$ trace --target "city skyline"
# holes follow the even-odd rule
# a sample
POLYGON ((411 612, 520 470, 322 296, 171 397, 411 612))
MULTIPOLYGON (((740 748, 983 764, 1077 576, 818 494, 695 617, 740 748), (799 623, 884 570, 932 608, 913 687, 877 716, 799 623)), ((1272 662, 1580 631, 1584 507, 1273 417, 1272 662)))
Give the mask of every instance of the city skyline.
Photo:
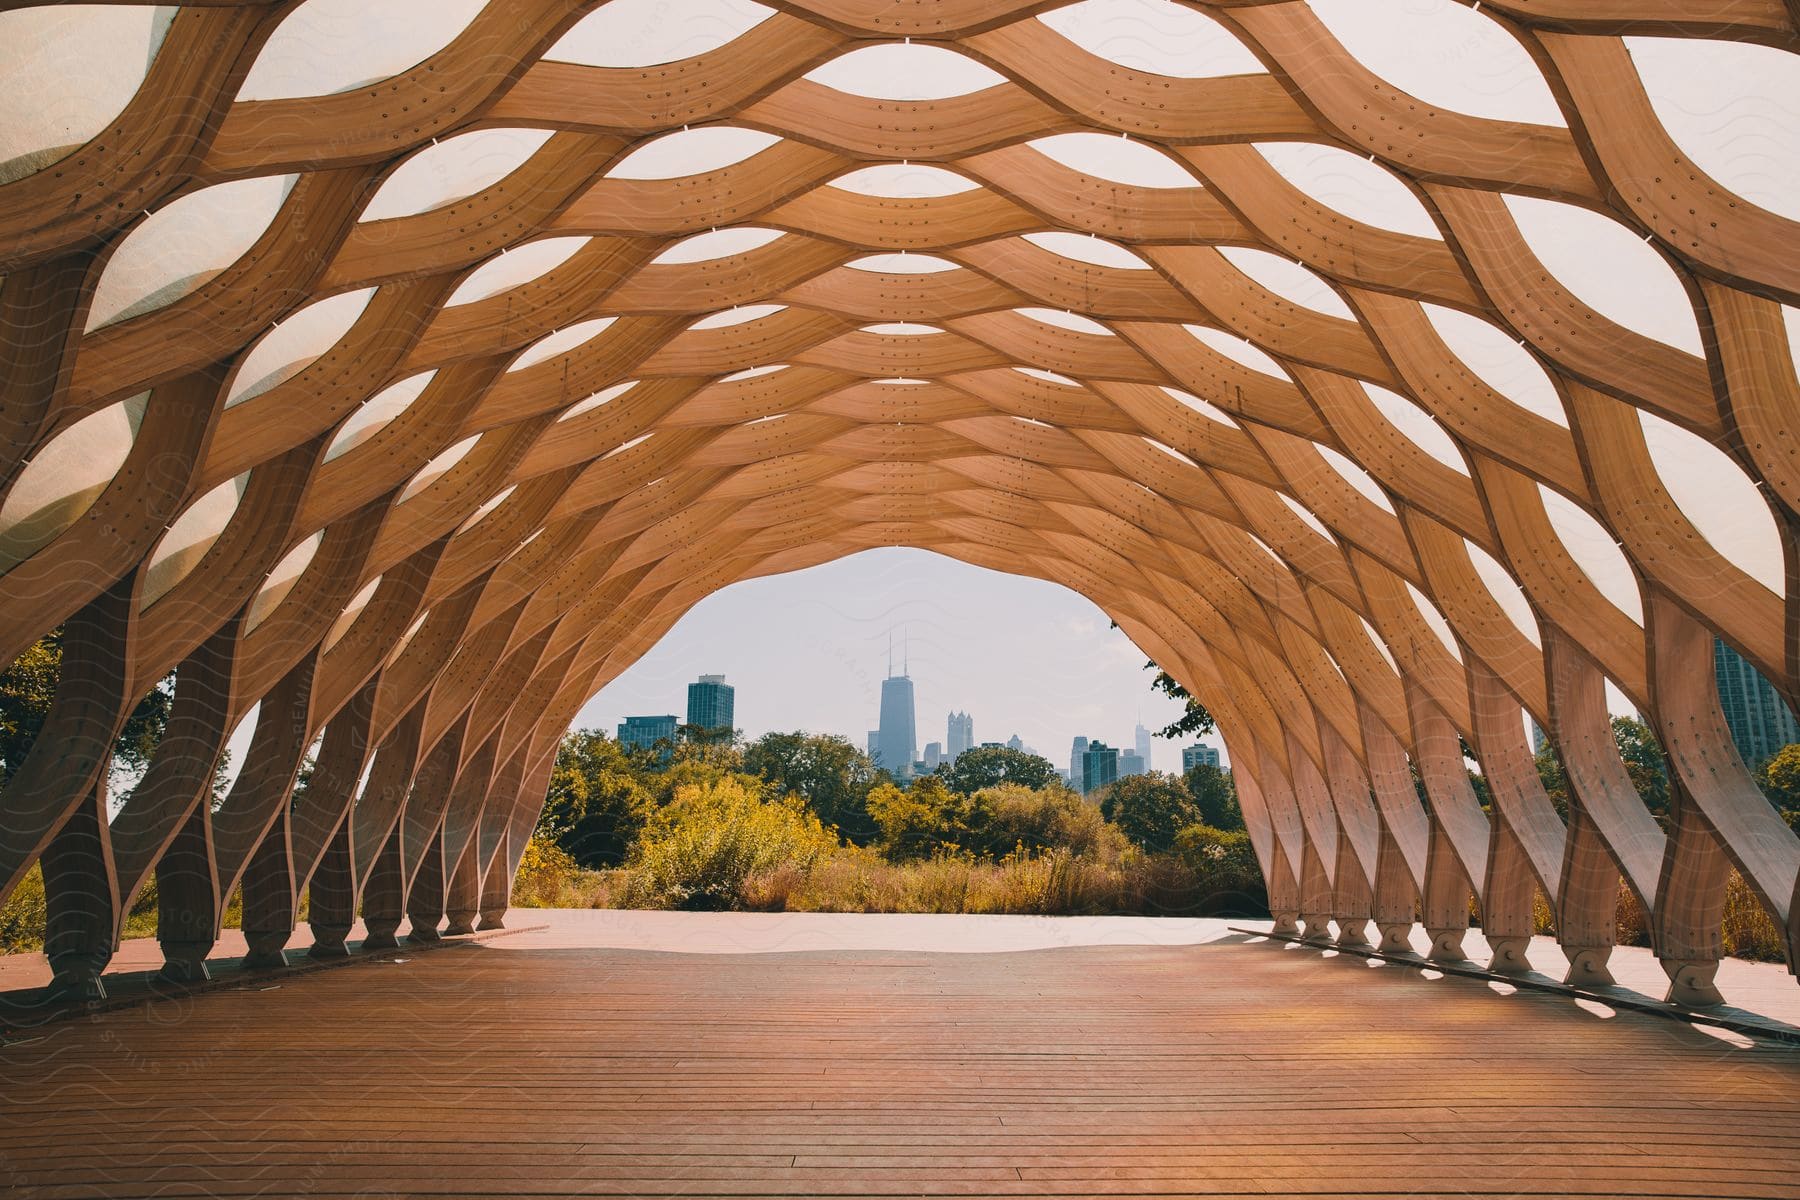
MULTIPOLYGON (((1113 745, 1133 746, 1135 723, 1157 729, 1181 716, 1181 704, 1151 690, 1145 655, 1087 599, 1057 584, 993 572, 921 550, 894 548, 868 551, 800 572, 749 580, 714 594, 691 609, 652 649, 582 707, 573 726, 611 730, 628 716, 682 711, 688 686, 701 671, 725 674, 745 697, 736 725, 747 739, 792 730, 836 734, 863 748, 877 720, 890 628, 896 631, 896 665, 908 668, 915 692, 915 758, 923 741, 942 741, 948 758, 948 716, 954 712, 971 720, 971 746, 1016 735, 1061 769, 1073 736, 1090 736, 1113 745)), ((1174 762, 1180 741, 1154 747, 1161 763, 1174 762)))

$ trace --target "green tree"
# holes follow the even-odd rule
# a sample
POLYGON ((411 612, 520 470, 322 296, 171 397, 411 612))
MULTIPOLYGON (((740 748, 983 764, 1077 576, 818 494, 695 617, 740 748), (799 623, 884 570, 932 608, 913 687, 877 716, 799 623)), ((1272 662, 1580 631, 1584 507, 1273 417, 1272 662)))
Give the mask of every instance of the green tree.
MULTIPOLYGON (((1666 763, 1659 743, 1648 726, 1635 718, 1614 716, 1611 723, 1616 748, 1630 779, 1649 811, 1661 817, 1668 813, 1669 787, 1666 763)), ((1539 777, 1547 795, 1560 816, 1567 822, 1571 808, 1573 794, 1564 768, 1552 742, 1547 739, 1534 757, 1539 777)))
POLYGON ((1134 844, 1150 853, 1163 853, 1171 850, 1181 829, 1201 822, 1201 809, 1182 780, 1161 772, 1150 773, 1127 776, 1108 786, 1101 795, 1100 810, 1105 819, 1117 827, 1134 844))
POLYGON ((1800 816, 1800 744, 1790 744, 1781 748, 1764 763, 1757 773, 1758 782, 1773 805, 1787 817, 1791 827, 1800 816))
POLYGON ((966 795, 1007 783, 1034 789, 1046 787, 1058 781, 1055 767, 1048 761, 1040 756, 1002 746, 971 748, 959 755, 953 763, 939 766, 937 773, 951 790, 966 795))
POLYGON ((1666 761, 1659 743, 1649 726, 1637 718, 1614 716, 1611 722, 1616 745, 1631 780, 1650 812, 1660 815, 1667 814, 1669 807, 1669 785, 1666 761))
MULTIPOLYGON (((60 673, 62 658, 62 636, 60 628, 42 637, 0 672, 0 788, 5 786, 24 762, 51 709, 60 673)), ((160 743, 173 702, 174 678, 172 671, 133 708, 113 746, 114 764, 128 771, 141 774, 160 743)))
POLYGON ((1153 689, 1184 703, 1184 711, 1181 717, 1156 732, 1155 736, 1172 739, 1205 734, 1216 729, 1216 722, 1211 713, 1172 676, 1153 661, 1147 661, 1144 669, 1157 671, 1152 683, 1153 689))
POLYGON ((618 742, 595 730, 575 730, 566 735, 559 746, 538 828, 580 865, 592 868, 617 866, 623 862, 655 806, 653 794, 644 785, 639 762, 618 742))
POLYGON ((1199 823, 1224 831, 1242 830, 1246 828, 1231 772, 1216 766, 1200 764, 1188 770, 1182 778, 1199 812, 1199 823))
POLYGON ((875 768, 867 755, 842 736, 809 734, 798 731, 790 733, 771 732, 749 744, 742 753, 744 770, 761 778, 777 794, 791 794, 803 800, 826 826, 835 828, 847 839, 859 845, 870 843, 879 833, 869 813, 868 798, 876 780, 875 768))

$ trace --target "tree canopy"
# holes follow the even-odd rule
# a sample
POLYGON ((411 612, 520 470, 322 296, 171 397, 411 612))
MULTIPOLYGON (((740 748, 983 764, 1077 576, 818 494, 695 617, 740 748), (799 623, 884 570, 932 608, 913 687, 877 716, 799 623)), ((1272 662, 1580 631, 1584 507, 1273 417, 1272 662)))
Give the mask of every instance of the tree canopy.
POLYGON ((876 771, 867 754, 839 735, 795 733, 771 732, 749 744, 743 752, 743 769, 762 778, 778 794, 793 794, 805 802, 827 827, 834 827, 850 841, 866 845, 878 832, 869 812, 868 796, 876 781, 876 771))
MULTIPOLYGON (((62 636, 60 628, 42 637, 0 672, 0 787, 5 786, 23 763, 53 706, 62 663, 62 636)), ((145 768, 161 740, 173 703, 174 673, 169 674, 135 705, 113 745, 114 763, 128 772, 139 773, 145 768)))
POLYGON ((936 773, 950 789, 964 795, 971 795, 983 789, 1009 783, 1031 788, 1042 788, 1058 781, 1055 766, 1040 756, 1002 746, 982 746, 963 751, 952 763, 940 765, 936 773))
POLYGON ((1177 833, 1186 827, 1202 823, 1202 810, 1183 780, 1160 772, 1150 772, 1123 777, 1110 785, 1102 793, 1099 808, 1104 818, 1119 828, 1132 843, 1149 853, 1165 853, 1173 849, 1177 833))

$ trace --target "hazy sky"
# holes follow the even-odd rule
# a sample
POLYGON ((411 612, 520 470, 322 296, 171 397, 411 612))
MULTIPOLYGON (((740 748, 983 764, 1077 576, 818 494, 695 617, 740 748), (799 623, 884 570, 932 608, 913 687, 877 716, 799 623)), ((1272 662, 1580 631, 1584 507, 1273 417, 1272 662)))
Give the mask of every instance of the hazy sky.
MULTIPOLYGON (((686 685, 701 673, 724 673, 736 690, 736 725, 748 736, 796 729, 843 734, 860 747, 877 722, 880 682, 886 673, 889 630, 894 631, 896 672, 904 645, 915 690, 919 744, 945 740, 947 712, 957 708, 972 714, 976 741, 1004 741, 1013 733, 1064 769, 1076 734, 1129 748, 1136 719, 1154 729, 1180 715, 1180 705, 1152 691, 1144 655, 1093 603, 1059 585, 992 572, 921 550, 880 548, 797 573, 741 582, 701 601, 646 655, 585 705, 574 724, 611 731, 625 715, 685 713, 686 685)), ((1179 769, 1179 744, 1156 739, 1153 766, 1179 769)))

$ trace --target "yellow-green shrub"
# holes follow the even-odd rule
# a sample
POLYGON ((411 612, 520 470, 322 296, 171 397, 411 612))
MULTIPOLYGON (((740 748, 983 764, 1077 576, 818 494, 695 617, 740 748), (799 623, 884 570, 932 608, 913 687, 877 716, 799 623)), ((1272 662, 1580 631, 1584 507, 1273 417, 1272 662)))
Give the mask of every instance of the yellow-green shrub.
POLYGON ((755 783, 738 775, 678 788, 672 801, 652 816, 632 853, 622 900, 626 907, 675 908, 713 910, 745 907, 747 882, 787 864, 803 876, 838 849, 839 842, 799 800, 763 800, 755 783))

